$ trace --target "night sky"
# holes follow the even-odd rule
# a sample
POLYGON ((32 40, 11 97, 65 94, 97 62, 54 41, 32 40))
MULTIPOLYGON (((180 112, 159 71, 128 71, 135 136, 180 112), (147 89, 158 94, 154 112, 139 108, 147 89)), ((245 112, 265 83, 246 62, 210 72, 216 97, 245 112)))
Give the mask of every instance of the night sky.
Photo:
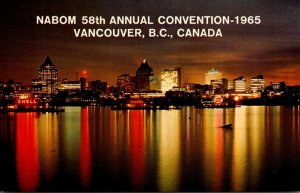
MULTIPOLYGON (((143 58, 146 58, 149 64, 154 70, 155 75, 159 76, 161 70, 178 66, 182 68, 184 82, 204 83, 204 73, 213 67, 223 73, 224 77, 231 79, 242 75, 246 77, 249 85, 251 77, 260 74, 265 76, 267 83, 271 81, 286 81, 288 85, 300 84, 300 4, 299 0, 174 0, 133 0, 129 1, 119 0, 92 0, 86 1, 74 0, 58 1, 54 0, 48 1, 19 1, 14 0, 1 2, 0 55, 0 63, 1 71, 0 80, 6 81, 12 79, 28 84, 33 79, 38 77, 38 68, 48 55, 59 70, 59 79, 67 78, 74 81, 77 72, 79 77, 83 69, 87 70, 89 79, 106 81, 110 84, 115 85, 117 76, 123 73, 134 75, 143 58), (75 26, 57 25, 35 25, 37 15, 74 15, 78 18, 84 15, 100 15, 105 17, 121 15, 140 15, 151 16, 155 22, 156 16, 179 15, 220 15, 239 16, 260 15, 263 22, 259 25, 238 25, 214 26, 212 28, 222 28, 223 38, 181 38, 165 39, 161 38, 149 39, 99 38, 75 38, 73 28, 87 27, 79 24, 75 26)), ((94 25, 89 28, 98 28, 103 26, 94 25)), ((209 26, 199 26, 199 28, 209 28, 209 26)))

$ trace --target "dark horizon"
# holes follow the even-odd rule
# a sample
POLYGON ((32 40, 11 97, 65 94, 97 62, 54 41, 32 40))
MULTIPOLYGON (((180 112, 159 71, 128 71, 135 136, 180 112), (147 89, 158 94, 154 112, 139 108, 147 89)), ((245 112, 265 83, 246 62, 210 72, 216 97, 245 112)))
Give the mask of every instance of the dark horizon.
MULTIPOLYGON (((216 0, 212 2, 204 0, 195 2, 190 0, 184 2, 167 0, 155 3, 144 1, 129 1, 125 2, 118 0, 113 2, 92 0, 88 2, 74 1, 55 1, 47 2, 33 1, 24 3, 16 0, 6 3, 1 14, 1 31, 0 66, 2 70, 0 80, 14 79, 28 84, 33 79, 37 78, 39 65, 43 63, 46 56, 50 56, 53 62, 59 68, 59 80, 65 78, 72 80, 83 70, 88 70, 89 80, 97 80, 106 81, 111 85, 115 85, 117 76, 123 73, 135 74, 136 70, 145 57, 154 70, 154 74, 159 77, 162 70, 166 68, 173 68, 177 66, 182 68, 182 82, 204 83, 204 73, 213 67, 223 74, 225 78, 232 79, 242 75, 246 77, 249 83, 249 78, 260 74, 264 75, 267 84, 271 82, 285 81, 289 85, 299 85, 300 67, 300 54, 299 1, 294 0, 284 1, 263 1, 245 0, 237 2, 216 0), (157 38, 153 39, 105 38, 75 38, 73 32, 74 26, 58 25, 35 25, 35 19, 37 15, 75 15, 79 17, 85 15, 108 17, 114 15, 148 15, 154 18, 160 15, 198 15, 261 16, 262 23, 258 25, 239 25, 213 26, 213 28, 221 28, 223 32, 223 38, 181 38, 167 39, 157 38)), ((92 24, 91 28, 103 27, 92 24)), ((206 25, 198 27, 210 28, 206 25)), ((75 25, 80 28, 87 26, 75 25)))

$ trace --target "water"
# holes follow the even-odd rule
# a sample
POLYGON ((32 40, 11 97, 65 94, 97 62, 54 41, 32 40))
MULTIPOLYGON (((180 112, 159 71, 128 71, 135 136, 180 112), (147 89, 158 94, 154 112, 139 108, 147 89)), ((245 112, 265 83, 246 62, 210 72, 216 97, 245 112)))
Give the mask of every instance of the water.
POLYGON ((66 113, 14 113, 0 114, 0 190, 7 191, 277 191, 300 190, 300 107, 275 107, 253 106, 230 109, 195 109, 191 107, 186 107, 180 110, 147 110, 113 111, 108 107, 66 107, 66 113), (224 129, 219 127, 229 123, 233 124, 233 129, 224 129))

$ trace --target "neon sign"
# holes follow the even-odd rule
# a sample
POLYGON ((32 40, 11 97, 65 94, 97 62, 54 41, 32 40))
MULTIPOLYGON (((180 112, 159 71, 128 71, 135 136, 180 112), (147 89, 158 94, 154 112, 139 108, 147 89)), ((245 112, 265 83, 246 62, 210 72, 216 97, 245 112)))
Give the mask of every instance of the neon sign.
POLYGON ((34 105, 38 104, 38 103, 37 99, 18 99, 17 102, 18 105, 22 104, 27 105, 34 105))

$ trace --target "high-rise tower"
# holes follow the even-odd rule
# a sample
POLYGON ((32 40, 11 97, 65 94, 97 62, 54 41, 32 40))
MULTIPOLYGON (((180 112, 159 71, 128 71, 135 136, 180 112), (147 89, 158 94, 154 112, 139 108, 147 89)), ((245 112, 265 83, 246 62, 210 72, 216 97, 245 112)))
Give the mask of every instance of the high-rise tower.
POLYGON ((138 69, 137 68, 136 75, 136 89, 139 91, 149 91, 150 89, 150 81, 149 77, 154 75, 153 70, 149 65, 146 60, 145 58, 142 63, 138 69))
POLYGON ((58 85, 58 71, 56 66, 52 63, 52 62, 48 55, 43 64, 40 65, 39 70, 39 81, 44 83, 43 85, 42 83, 42 88, 41 93, 46 94, 55 94, 57 93, 58 85))

